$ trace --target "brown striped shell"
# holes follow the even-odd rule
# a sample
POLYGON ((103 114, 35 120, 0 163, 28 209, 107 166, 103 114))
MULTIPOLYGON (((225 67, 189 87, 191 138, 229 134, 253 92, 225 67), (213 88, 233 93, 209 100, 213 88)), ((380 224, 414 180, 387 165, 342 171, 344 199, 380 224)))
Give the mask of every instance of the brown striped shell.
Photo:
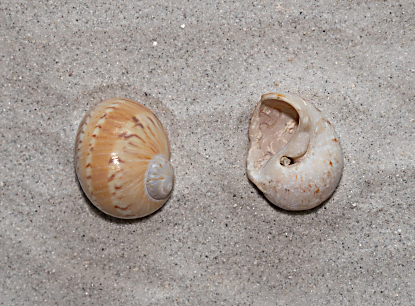
POLYGON ((136 102, 122 98, 114 98, 100 103, 87 113, 80 124, 76 137, 75 150, 75 162, 78 179, 85 193, 92 203, 102 211, 112 216, 127 219, 143 217, 150 214, 160 208, 167 200, 172 190, 174 182, 174 173, 169 161, 170 157, 170 150, 167 134, 156 116, 146 107, 136 102))

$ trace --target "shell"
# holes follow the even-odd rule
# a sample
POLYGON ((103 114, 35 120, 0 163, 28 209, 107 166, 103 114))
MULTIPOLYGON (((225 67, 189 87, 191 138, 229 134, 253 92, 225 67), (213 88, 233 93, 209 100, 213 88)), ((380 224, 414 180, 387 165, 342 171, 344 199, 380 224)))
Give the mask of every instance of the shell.
POLYGON ((338 137, 331 123, 323 117, 320 111, 311 104, 292 94, 270 93, 262 96, 253 113, 249 129, 249 137, 251 144, 247 158, 247 173, 250 180, 263 192, 267 199, 280 208, 294 211, 311 209, 317 206, 330 197, 336 188, 340 180, 343 168, 343 155, 338 137))
POLYGON ((124 98, 114 98, 100 103, 86 114, 79 126, 75 144, 75 163, 78 179, 86 195, 95 206, 105 213, 115 217, 127 219, 143 217, 152 213, 161 207, 167 200, 173 188, 174 182, 174 173, 169 161, 170 157, 170 150, 168 136, 160 122, 150 110, 141 104, 124 98))

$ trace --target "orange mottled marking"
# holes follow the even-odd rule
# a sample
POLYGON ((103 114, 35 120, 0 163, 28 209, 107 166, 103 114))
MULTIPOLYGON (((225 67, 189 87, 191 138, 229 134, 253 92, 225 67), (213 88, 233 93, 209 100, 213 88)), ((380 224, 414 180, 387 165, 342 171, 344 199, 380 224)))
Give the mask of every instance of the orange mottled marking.
POLYGON ((151 119, 153 118, 147 117, 152 123, 154 125, 155 125, 154 121, 151 119))
MULTIPOLYGON (((128 145, 131 146, 138 148, 139 147, 131 142, 128 142, 128 145)), ((126 147, 125 148, 126 150, 126 147)))
POLYGON ((121 173, 124 169, 121 169, 111 175, 108 179, 108 182, 110 182, 114 179, 117 174, 121 173))
POLYGON ((148 125, 147 127, 149 131, 150 131, 154 138, 155 137, 156 137, 152 130, 148 125))
POLYGON ((114 206, 116 209, 123 210, 127 210, 132 204, 127 205, 129 206, 124 207, 120 207, 116 205, 114 206))

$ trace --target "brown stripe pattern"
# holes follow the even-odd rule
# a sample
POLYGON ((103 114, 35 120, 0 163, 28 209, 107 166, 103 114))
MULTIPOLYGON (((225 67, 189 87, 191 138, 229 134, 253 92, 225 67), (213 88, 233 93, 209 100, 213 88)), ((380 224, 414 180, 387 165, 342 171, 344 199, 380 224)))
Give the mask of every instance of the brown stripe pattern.
POLYGON ((115 98, 100 103, 84 117, 79 127, 75 144, 75 154, 76 168, 79 180, 88 198, 100 209, 110 215, 123 218, 136 218, 150 214, 162 206, 167 199, 157 201, 149 197, 145 189, 145 178, 148 164, 156 155, 162 155, 168 161, 170 157, 169 141, 166 132, 157 118, 148 108, 136 102, 122 98, 115 98))

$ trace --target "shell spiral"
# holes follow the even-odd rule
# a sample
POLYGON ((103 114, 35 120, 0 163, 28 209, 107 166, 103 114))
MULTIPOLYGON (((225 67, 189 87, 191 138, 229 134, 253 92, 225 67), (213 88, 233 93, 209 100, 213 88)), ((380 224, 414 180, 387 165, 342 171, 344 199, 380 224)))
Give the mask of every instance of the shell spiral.
POLYGON ((288 210, 307 210, 317 206, 330 197, 336 188, 340 180, 343 168, 343 155, 338 137, 333 127, 313 105, 294 95, 278 93, 271 93, 262 96, 253 113, 249 129, 249 137, 251 144, 247 159, 247 173, 250 180, 262 191, 269 201, 281 208, 288 210))
POLYGON ((81 122, 77 133, 75 145, 75 163, 78 179, 85 193, 92 203, 102 211, 112 216, 127 219, 143 217, 150 214, 160 208, 167 200, 173 188, 174 182, 174 173, 169 161, 170 157, 170 150, 168 136, 160 122, 150 110, 141 104, 124 98, 115 98, 101 102, 87 113, 81 122))

